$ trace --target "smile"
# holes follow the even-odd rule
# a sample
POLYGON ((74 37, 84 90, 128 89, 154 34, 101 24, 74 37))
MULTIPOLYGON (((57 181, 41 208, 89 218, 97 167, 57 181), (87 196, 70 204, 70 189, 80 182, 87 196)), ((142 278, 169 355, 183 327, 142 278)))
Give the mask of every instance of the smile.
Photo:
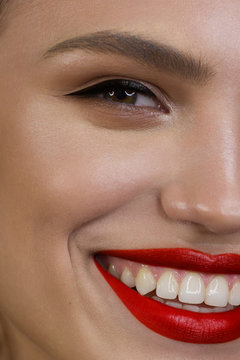
POLYGON ((221 343, 237 339, 240 335, 240 255, 232 254, 209 255, 195 250, 177 248, 172 249, 122 250, 112 250, 99 252, 95 258, 95 264, 105 279, 131 313, 143 324, 157 333, 169 338, 186 342, 207 344, 208 343, 221 343))

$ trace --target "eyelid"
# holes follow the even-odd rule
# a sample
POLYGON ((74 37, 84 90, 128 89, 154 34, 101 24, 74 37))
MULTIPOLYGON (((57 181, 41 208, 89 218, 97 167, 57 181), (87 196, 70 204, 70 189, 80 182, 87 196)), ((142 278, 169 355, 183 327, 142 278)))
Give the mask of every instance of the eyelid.
MULTIPOLYGON (((169 103, 170 99, 166 93, 162 89, 158 88, 155 90, 152 89, 154 85, 145 84, 138 80, 122 78, 118 78, 114 78, 103 80, 93 84, 89 85, 86 87, 70 93, 64 96, 81 97, 85 98, 89 97, 94 96, 94 93, 99 93, 109 88, 119 86, 126 87, 130 87, 138 92, 142 93, 153 98, 158 101, 160 106, 164 108, 166 113, 170 113, 171 107, 169 103)), ((115 106, 120 106, 116 104, 115 106)), ((124 106, 129 106, 128 104, 124 106)))
POLYGON ((124 79, 110 79, 112 80, 107 80, 94 84, 83 89, 77 91, 73 93, 67 94, 69 96, 78 94, 80 95, 84 95, 84 93, 89 92, 96 90, 98 91, 106 89, 113 87, 119 86, 119 85, 123 87, 130 87, 135 90, 156 97, 156 95, 147 87, 140 82, 124 79))

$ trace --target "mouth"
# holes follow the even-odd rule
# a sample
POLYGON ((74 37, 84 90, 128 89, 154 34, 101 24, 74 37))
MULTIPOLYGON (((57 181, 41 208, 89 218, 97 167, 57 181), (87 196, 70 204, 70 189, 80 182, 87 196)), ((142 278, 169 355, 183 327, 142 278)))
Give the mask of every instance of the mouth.
POLYGON ((108 250, 102 251, 95 255, 95 263, 98 269, 112 289, 135 318, 147 327, 160 335, 179 341, 202 344, 221 343, 236 340, 240 335, 240 255, 234 254, 227 254, 211 255, 190 249, 179 248, 171 249, 108 250))

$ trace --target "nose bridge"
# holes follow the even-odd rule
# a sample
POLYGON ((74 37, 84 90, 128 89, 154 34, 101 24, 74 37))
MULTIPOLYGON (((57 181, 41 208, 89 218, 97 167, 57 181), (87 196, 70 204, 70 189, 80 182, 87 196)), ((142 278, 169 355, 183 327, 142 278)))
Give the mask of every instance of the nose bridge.
POLYGON ((204 190, 208 189, 211 191, 212 195, 217 194, 219 200, 225 201, 231 194, 239 192, 240 166, 240 128, 230 121, 222 121, 218 118, 217 120, 213 121, 211 125, 202 131, 198 128, 198 137, 196 140, 193 152, 194 157, 191 157, 192 164, 190 164, 191 169, 195 169, 195 173, 198 174, 200 184, 204 183, 204 190), (220 189, 222 193, 222 197, 219 199, 220 193, 220 189))
MULTIPOLYGON (((232 118, 228 116, 222 117, 216 117, 210 122, 208 126, 197 127, 195 132, 194 141, 191 141, 191 150, 188 145, 183 145, 183 151, 185 159, 183 167, 177 180, 171 183, 163 195, 162 202, 166 212, 169 216, 179 220, 183 220, 201 224, 209 230, 213 232, 232 233, 240 229, 240 128, 236 120, 236 115, 232 118)), ((208 121, 212 120, 208 117, 208 121)))

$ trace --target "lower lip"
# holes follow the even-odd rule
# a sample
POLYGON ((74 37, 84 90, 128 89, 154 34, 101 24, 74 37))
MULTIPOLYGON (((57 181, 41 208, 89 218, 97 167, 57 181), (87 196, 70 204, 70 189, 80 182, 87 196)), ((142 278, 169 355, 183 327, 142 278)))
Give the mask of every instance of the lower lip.
POLYGON ((146 297, 142 296, 132 289, 128 287, 105 270, 95 259, 96 266, 105 279, 123 303, 136 318, 147 327, 160 335, 176 340, 191 343, 205 344, 222 343, 235 340, 240 337, 240 307, 230 311, 221 313, 198 313, 171 307, 146 297))

